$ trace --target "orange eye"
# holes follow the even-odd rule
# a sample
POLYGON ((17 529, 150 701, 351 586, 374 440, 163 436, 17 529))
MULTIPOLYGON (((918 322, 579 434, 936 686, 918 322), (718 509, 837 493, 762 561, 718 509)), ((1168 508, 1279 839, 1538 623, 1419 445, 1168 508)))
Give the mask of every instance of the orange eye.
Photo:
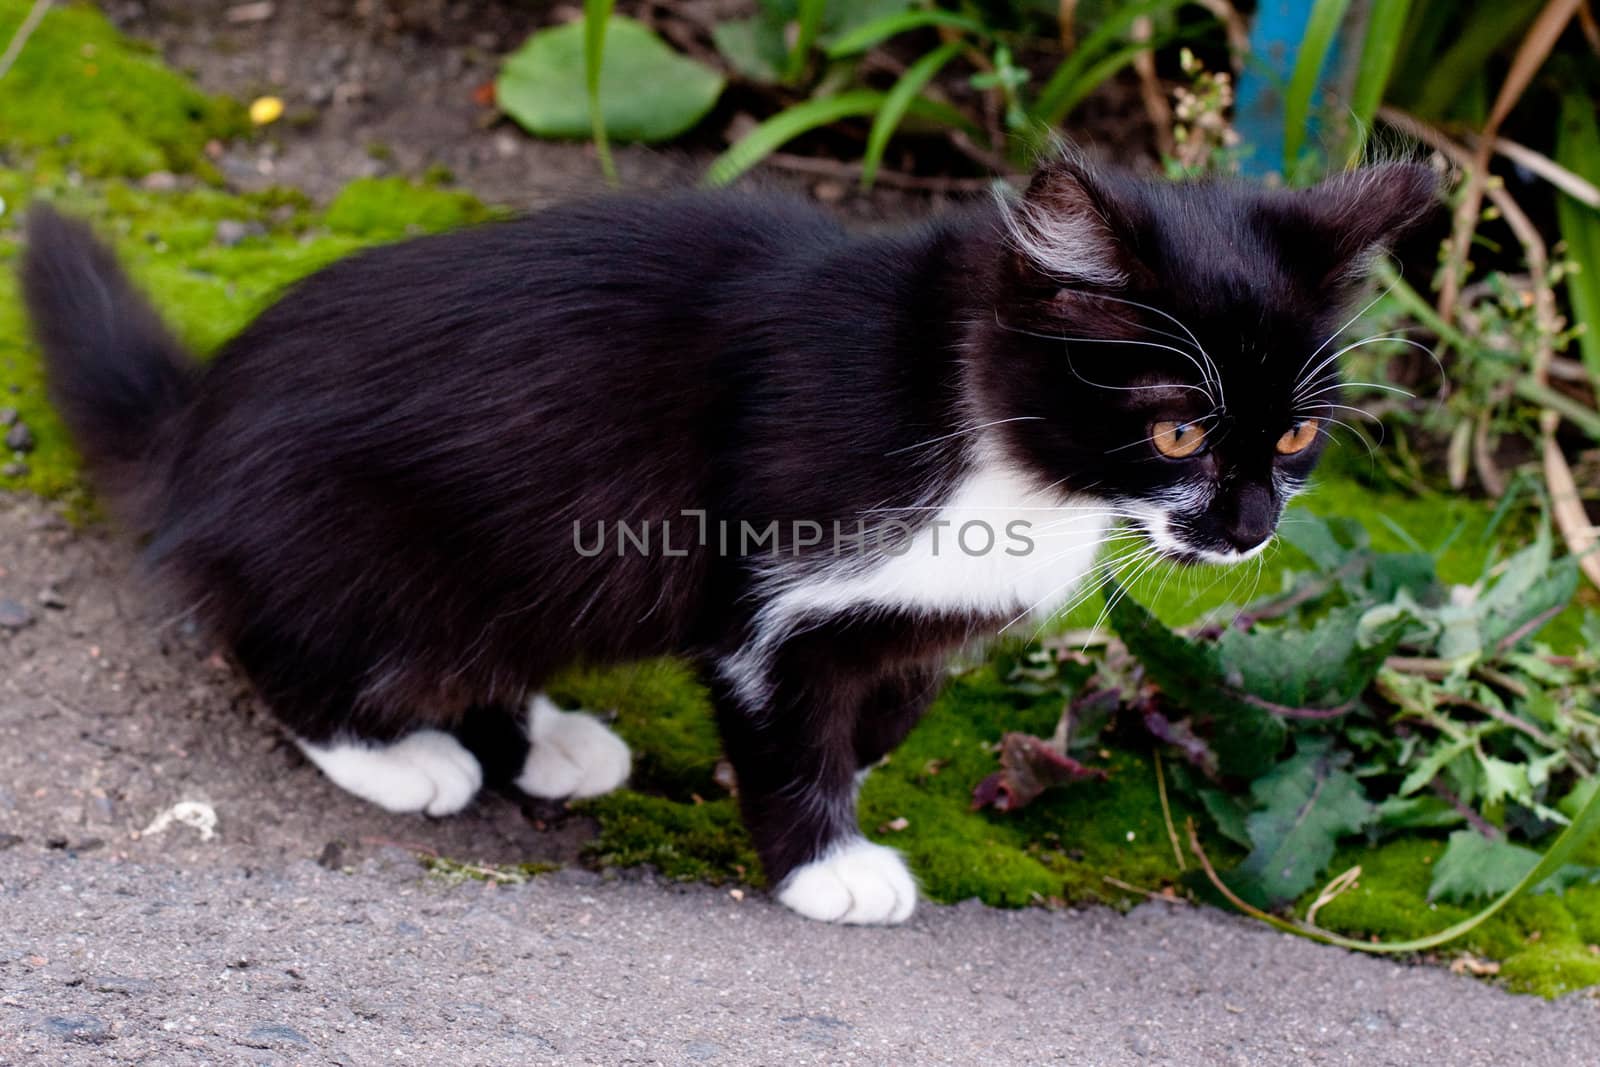
POLYGON ((1205 428, 1195 423, 1182 423, 1174 421, 1161 421, 1153 424, 1151 428, 1151 441, 1160 453, 1171 458, 1185 458, 1193 455, 1202 447, 1205 437, 1205 428))
POLYGON ((1297 423, 1280 437, 1276 443, 1276 451, 1283 455, 1292 455, 1303 451, 1315 440, 1319 427, 1319 419, 1304 419, 1297 423))

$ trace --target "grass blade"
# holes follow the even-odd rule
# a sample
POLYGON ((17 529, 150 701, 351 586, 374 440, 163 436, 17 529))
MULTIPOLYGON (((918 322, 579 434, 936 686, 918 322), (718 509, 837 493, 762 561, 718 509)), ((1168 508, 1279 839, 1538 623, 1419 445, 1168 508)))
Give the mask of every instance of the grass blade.
POLYGON ((1369 7, 1368 23, 1350 103, 1354 126, 1352 132, 1349 159, 1351 166, 1359 161, 1374 119, 1388 85, 1403 36, 1412 0, 1387 0, 1369 7))
POLYGON ((584 0, 584 42, 586 87, 588 95, 592 134, 602 170, 608 183, 614 186, 620 182, 610 150, 605 120, 600 98, 600 91, 606 33, 615 0, 584 0))
POLYGON ((1283 105, 1285 127, 1283 173, 1287 176, 1297 173, 1307 125, 1311 115, 1313 99, 1327 58, 1349 5, 1349 0, 1315 0, 1284 96, 1283 105))
POLYGON ((821 26, 826 0, 799 0, 797 25, 798 29, 794 44, 788 56, 784 80, 791 84, 799 80, 805 70, 806 62, 821 26))
POLYGON ((840 37, 827 50, 828 58, 842 58, 865 51, 891 37, 912 29, 934 26, 954 28, 979 36, 988 36, 985 27, 975 20, 943 10, 912 10, 885 16, 862 25, 840 37))
MULTIPOLYGON (((1108 50, 1113 50, 1121 37, 1128 32, 1137 19, 1161 13, 1175 7, 1178 0, 1145 0, 1122 7, 1100 23, 1056 69, 1039 94, 1029 111, 1034 122, 1052 128, 1062 120, 1074 104, 1099 84, 1099 80, 1088 80, 1091 72, 1105 69, 1108 50)), ((1133 48, 1130 55, 1100 78, 1108 77, 1140 51, 1154 47, 1154 42, 1144 42, 1133 48)))
POLYGON ((862 162, 861 186, 866 189, 872 185, 891 137, 913 101, 940 69, 960 52, 964 45, 962 41, 951 41, 918 59, 901 77, 886 95, 873 121, 862 162))
MULTIPOLYGON (((727 185, 795 136, 843 119, 872 114, 882 107, 887 97, 883 92, 862 89, 849 91, 830 96, 813 98, 783 111, 765 120, 711 162, 702 181, 709 186, 727 185)), ((952 107, 917 97, 909 102, 906 112, 975 134, 977 130, 968 118, 952 107)))
MULTIPOLYGON (((1567 245, 1569 255, 1580 267, 1567 275, 1567 288, 1574 319, 1585 326, 1578 339, 1582 360, 1596 391, 1600 394, 1600 212, 1584 205, 1568 194, 1558 196, 1557 209, 1560 232, 1567 245)), ((1600 127, 1597 123, 1592 104, 1581 91, 1571 91, 1563 99, 1560 131, 1557 148, 1557 161, 1577 174, 1600 175, 1600 127)))

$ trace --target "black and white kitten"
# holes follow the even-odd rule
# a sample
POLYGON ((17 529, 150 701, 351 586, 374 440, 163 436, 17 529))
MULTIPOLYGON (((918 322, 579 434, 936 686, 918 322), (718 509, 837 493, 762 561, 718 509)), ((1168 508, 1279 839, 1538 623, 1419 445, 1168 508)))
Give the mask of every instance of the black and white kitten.
POLYGON ((628 749, 595 718, 555 707, 539 690, 557 669, 673 653, 694 659, 710 689, 747 824, 780 901, 808 917, 845 922, 898 922, 912 913, 917 888, 899 855, 860 836, 854 803, 861 776, 904 737, 938 689, 946 655, 1023 617, 1045 617, 1065 603, 1117 523, 1127 521, 1167 558, 1231 563, 1259 553, 1316 461, 1337 402, 1336 335, 1367 260, 1425 214, 1436 193, 1429 170, 1399 163, 1349 173, 1302 192, 1222 182, 1163 183, 1065 161, 1045 166, 1021 199, 985 204, 904 232, 854 237, 809 204, 730 193, 607 199, 360 253, 300 282, 201 368, 189 359, 87 229, 38 206, 31 213, 21 277, 54 397, 98 482, 158 567, 229 648, 309 758, 343 788, 391 810, 454 813, 481 787, 484 766, 459 736, 516 717, 515 783, 536 796, 593 796, 624 782, 628 749))

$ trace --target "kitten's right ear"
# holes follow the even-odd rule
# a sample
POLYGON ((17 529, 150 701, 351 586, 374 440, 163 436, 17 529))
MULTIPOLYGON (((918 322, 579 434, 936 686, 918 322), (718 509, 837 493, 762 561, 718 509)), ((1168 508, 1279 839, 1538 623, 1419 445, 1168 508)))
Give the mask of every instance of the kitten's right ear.
POLYGON ((1009 244, 1021 261, 1021 265, 1056 282, 1107 288, 1122 288, 1142 269, 1132 251, 1133 221, 1107 182, 1078 160, 1062 159, 1048 164, 1037 172, 1021 199, 1003 198, 1001 207, 1009 244))

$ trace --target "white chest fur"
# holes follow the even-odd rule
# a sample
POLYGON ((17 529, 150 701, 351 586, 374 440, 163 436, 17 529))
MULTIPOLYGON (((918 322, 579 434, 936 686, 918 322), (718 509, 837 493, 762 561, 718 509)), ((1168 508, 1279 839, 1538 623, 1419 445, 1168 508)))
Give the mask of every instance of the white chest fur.
POLYGON ((874 543, 863 557, 846 555, 822 571, 769 572, 769 598, 757 614, 752 643, 722 664, 722 673, 754 703, 765 693, 764 669, 769 653, 807 619, 876 611, 927 614, 961 613, 1009 619, 1045 618, 1062 606, 1091 571, 1114 517, 1114 509, 1101 501, 1046 491, 1004 461, 985 458, 970 471, 929 519, 927 510, 881 512, 873 518, 902 521, 916 532, 881 553, 874 543))

